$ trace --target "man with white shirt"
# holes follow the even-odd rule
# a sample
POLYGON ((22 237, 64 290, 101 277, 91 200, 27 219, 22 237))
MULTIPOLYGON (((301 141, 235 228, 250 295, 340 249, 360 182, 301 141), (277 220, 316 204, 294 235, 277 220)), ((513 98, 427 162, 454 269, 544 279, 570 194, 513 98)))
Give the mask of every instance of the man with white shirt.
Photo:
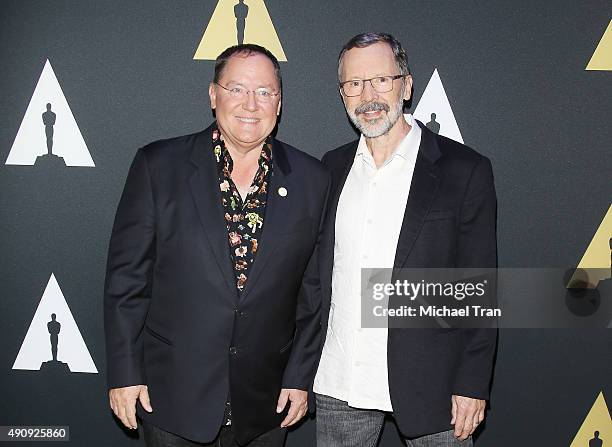
POLYGON ((354 36, 340 52, 338 72, 340 92, 349 118, 361 134, 360 139, 325 154, 322 161, 332 175, 332 189, 319 254, 322 294, 322 352, 313 388, 316 395, 317 421, 317 442, 319 447, 375 446, 386 414, 392 414, 408 446, 457 446, 472 445, 471 435, 482 420, 488 395, 497 333, 489 329, 390 329, 361 327, 361 268, 484 268, 496 266, 496 198, 490 160, 467 147, 432 132, 410 115, 403 115, 403 105, 411 96, 412 82, 405 52, 393 36, 381 33, 367 33, 354 36))

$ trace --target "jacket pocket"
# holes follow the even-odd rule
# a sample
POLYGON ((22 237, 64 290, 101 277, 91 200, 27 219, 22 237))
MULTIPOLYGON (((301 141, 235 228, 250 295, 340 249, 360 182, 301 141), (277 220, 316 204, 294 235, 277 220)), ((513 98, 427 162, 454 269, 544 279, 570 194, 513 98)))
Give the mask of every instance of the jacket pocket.
POLYGON ((171 346, 173 345, 172 341, 156 332, 157 331, 152 330, 149 326, 145 325, 145 331, 149 333, 149 335, 150 335, 163 343, 164 343, 171 346))
POLYGON ((291 347, 294 339, 290 339, 288 343, 287 343, 280 349, 279 353, 281 354, 283 353, 291 347))
POLYGON ((455 215, 454 211, 450 210, 433 210, 429 212, 425 218, 426 221, 433 220, 448 219, 452 219, 456 216, 455 215))

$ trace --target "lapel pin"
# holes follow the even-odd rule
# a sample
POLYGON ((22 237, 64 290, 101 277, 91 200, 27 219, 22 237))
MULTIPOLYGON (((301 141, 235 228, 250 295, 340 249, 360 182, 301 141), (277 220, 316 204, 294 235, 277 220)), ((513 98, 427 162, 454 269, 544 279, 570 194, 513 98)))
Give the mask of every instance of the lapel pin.
POLYGON ((287 193, 287 189, 284 187, 279 187, 278 192, 278 194, 282 197, 286 197, 288 192, 287 193))

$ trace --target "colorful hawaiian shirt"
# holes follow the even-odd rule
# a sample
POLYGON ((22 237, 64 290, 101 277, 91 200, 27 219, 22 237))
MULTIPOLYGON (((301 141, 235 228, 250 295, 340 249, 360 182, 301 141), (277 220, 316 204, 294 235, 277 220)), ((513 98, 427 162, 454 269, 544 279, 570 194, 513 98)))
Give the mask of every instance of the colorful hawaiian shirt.
POLYGON ((215 129, 212 133, 214 155, 217 162, 221 195, 228 236, 228 241, 236 278, 236 286, 239 292, 243 291, 249 274, 249 270, 255 258, 264 223, 268 187, 272 171, 272 148, 271 137, 267 138, 263 145, 258 162, 259 166, 244 202, 231 177, 233 163, 230 153, 226 148, 219 130, 215 129))

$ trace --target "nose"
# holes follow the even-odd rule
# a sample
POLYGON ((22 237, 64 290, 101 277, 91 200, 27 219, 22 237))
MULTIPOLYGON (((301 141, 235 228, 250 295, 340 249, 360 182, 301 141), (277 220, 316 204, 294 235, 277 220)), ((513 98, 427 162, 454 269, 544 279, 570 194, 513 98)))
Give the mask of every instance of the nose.
POLYGON ((246 96, 245 100, 243 103, 243 109, 247 110, 248 111, 256 111, 258 107, 258 104, 254 92, 248 92, 246 96))
POLYGON ((372 100, 377 97, 377 94, 372 85, 371 80, 369 80, 364 82, 363 89, 361 95, 362 100, 366 102, 368 102, 372 100))

